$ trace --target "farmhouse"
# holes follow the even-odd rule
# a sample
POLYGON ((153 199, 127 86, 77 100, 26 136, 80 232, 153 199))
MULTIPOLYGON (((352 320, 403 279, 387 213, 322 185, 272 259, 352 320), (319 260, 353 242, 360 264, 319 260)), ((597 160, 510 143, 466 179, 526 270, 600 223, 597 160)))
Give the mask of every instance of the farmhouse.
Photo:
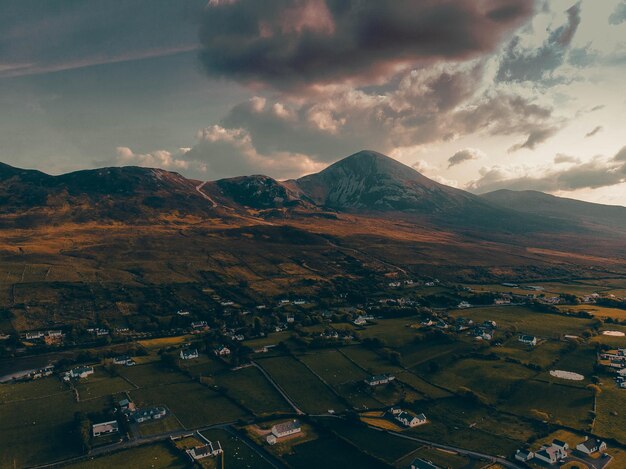
POLYGON ((558 440, 554 440, 551 445, 543 445, 540 450, 535 453, 535 458, 540 460, 549 464, 555 464, 560 460, 567 457, 567 451, 568 445, 558 440))
POLYGON ((430 461, 424 459, 420 459, 418 458, 413 461, 409 467, 411 469, 442 469, 438 466, 437 466, 430 461))
POLYGON ((123 399, 118 402, 118 404, 119 408, 122 413, 130 413, 135 411, 136 407, 134 403, 128 399, 123 399))
POLYGON ((271 430, 272 434, 277 438, 282 438, 294 434, 301 432, 301 425, 299 421, 294 419, 289 421, 284 422, 274 425, 271 430))
POLYGON ((362 316, 358 316, 353 322, 354 325, 361 326, 367 324, 367 320, 363 317, 362 316))
POLYGON ((129 356, 128 355, 124 355, 122 356, 116 357, 113 359, 113 363, 117 365, 132 366, 136 364, 134 360, 129 356))
POLYGON ((139 410, 132 415, 133 420, 137 423, 142 423, 151 420, 159 420, 167 415, 167 410, 163 407, 156 407, 154 408, 139 410))
POLYGON ((520 335, 518 339, 518 341, 527 345, 535 346, 537 343, 537 338, 533 336, 527 335, 520 335))
POLYGON ((96 437, 107 434, 115 433, 119 432, 119 423, 115 420, 111 420, 113 421, 104 422, 92 425, 92 432, 94 437, 96 437))
POLYGON ((607 447, 605 442, 595 438, 591 438, 585 437, 585 440, 577 445, 576 448, 579 451, 588 455, 598 452, 602 452, 606 451, 607 447))
POLYGON ((28 332, 25 334, 25 338, 28 340, 34 340, 41 339, 45 336, 44 332, 40 331, 35 331, 37 332, 28 332))
POLYGON ((65 381, 69 381, 71 379, 84 379, 90 375, 94 374, 94 368, 91 366, 80 366, 73 369, 66 373, 63 378, 65 381))
POLYGON ((205 445, 196 447, 186 450, 186 452, 190 457, 193 461, 203 459, 207 457, 211 457, 216 456, 223 453, 220 442, 218 440, 215 445, 210 441, 205 445))
POLYGON ((373 375, 369 377, 364 380, 367 385, 372 386, 376 386, 380 385, 387 384, 395 379, 395 376, 391 375, 383 374, 379 375, 373 375))
POLYGON ((391 408, 389 412, 390 412, 394 419, 399 422, 404 426, 412 428, 427 423, 427 418, 423 413, 416 416, 408 412, 398 408, 391 408))
POLYGON ((194 359, 199 357, 199 355, 197 349, 188 349, 186 350, 181 350, 180 354, 180 358, 184 360, 194 359))

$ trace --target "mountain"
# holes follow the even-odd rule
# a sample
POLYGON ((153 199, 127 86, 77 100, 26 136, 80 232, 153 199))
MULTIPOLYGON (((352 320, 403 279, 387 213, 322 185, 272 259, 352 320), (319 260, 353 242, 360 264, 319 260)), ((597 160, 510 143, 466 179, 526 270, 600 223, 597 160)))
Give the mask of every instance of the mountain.
POLYGON ((626 231, 626 207, 605 205, 555 196, 536 191, 515 191, 503 189, 480 195, 482 198, 505 209, 531 214, 559 221, 565 221, 598 228, 607 227, 626 231))

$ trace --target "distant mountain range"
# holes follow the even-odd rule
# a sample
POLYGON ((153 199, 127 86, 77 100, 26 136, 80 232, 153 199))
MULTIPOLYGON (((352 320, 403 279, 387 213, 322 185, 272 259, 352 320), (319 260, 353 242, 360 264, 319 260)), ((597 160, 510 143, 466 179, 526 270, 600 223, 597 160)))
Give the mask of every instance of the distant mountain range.
POLYGON ((435 182, 411 168, 377 152, 362 151, 341 160, 318 173, 283 182, 259 175, 238 177, 209 182, 195 181, 165 170, 134 167, 119 167, 79 171, 53 177, 39 171, 19 169, 0 163, 0 214, 2 226, 69 221, 107 221, 144 222, 162 219, 167 215, 221 218, 254 217, 282 217, 328 216, 333 213, 364 214, 426 221, 431 224, 485 233, 570 232, 608 230, 626 234, 626 208, 588 203, 530 191, 517 192, 502 190, 479 196, 435 182))

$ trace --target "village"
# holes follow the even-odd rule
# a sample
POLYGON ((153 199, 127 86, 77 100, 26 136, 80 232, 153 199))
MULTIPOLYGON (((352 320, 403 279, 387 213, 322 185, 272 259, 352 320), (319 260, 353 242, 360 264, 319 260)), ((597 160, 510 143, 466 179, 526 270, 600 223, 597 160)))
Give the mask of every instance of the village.
MULTIPOLYGON (((12 374, 0 389, 32 389, 33 397, 48 399, 38 388, 55 389, 49 399, 70 399, 59 407, 68 409, 80 442, 72 456, 102 457, 126 445, 153 447, 200 467, 232 466, 233 446, 270 467, 300 467, 301 458, 311 458, 309 447, 331 444, 374 467, 432 468, 483 467, 499 464, 509 467, 574 467, 570 463, 596 469, 626 461, 622 425, 621 409, 626 400, 626 346, 623 333, 626 326, 609 307, 624 301, 616 295, 592 292, 578 296, 565 292, 556 295, 554 286, 503 284, 496 287, 457 285, 431 280, 390 281, 372 296, 338 293, 330 302, 302 296, 270 298, 260 304, 244 304, 241 300, 214 293, 210 296, 211 314, 182 306, 171 313, 168 327, 151 331, 134 329, 127 324, 103 322, 82 325, 58 324, 9 336, 2 341, 6 352, 45 358, 41 366, 12 374), (406 453, 392 455, 363 443, 384 434, 392 448, 400 445, 406 453), (567 432, 566 440, 545 438, 567 432), (603 317, 596 311, 613 313, 603 317)), ((0 404, 0 412, 13 400, 5 398, 0 404)))

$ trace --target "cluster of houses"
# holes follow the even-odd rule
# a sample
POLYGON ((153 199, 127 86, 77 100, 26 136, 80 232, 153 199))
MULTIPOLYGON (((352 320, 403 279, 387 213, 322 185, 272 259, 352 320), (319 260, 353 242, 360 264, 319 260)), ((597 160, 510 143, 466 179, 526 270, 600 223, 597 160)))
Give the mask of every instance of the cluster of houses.
POLYGON ((27 381, 34 380, 50 376, 54 373, 54 365, 48 365, 48 366, 41 368, 33 370, 24 375, 19 378, 20 380, 27 381))
POLYGON ((497 322, 490 320, 486 320, 481 323, 476 323, 471 319, 461 317, 455 318, 454 329, 457 332, 469 331, 467 333, 477 340, 484 340, 489 341, 493 339, 497 328, 497 322))
MULTIPOLYGON (((570 448, 569 444, 555 438, 552 443, 542 445, 540 449, 534 452, 529 450, 518 450, 515 455, 515 459, 524 462, 529 462, 529 461, 546 463, 552 465, 558 463, 562 463, 573 452, 570 448)), ((585 437, 583 441, 576 445, 574 455, 580 455, 581 457, 594 456, 605 452, 607 448, 606 442, 600 440, 596 438, 585 437)))
POLYGON ((62 330, 47 330, 45 331, 36 331, 26 332, 23 336, 24 339, 28 341, 37 341, 45 343, 47 345, 58 345, 62 343, 65 336, 62 330))
POLYGON ((93 328, 88 328, 87 331, 88 332, 98 337, 106 336, 110 334, 109 330, 105 328, 95 327, 91 327, 93 328))
POLYGON ((410 286, 415 284, 415 281, 410 279, 406 279, 408 280, 393 281, 388 283, 389 288, 390 287, 395 288, 405 285, 403 286, 410 286))
POLYGON ((302 432, 302 428, 300 422, 295 419, 287 421, 275 425, 271 427, 271 432, 266 438, 267 444, 273 445, 277 443, 282 438, 302 432))
POLYGON ((422 413, 416 415, 407 411, 397 408, 392 408, 389 409, 387 413, 390 418, 398 422, 406 427, 413 428, 427 423, 427 417, 422 413))
POLYGON ((349 330, 339 330, 339 331, 332 329, 327 329, 322 332, 318 335, 323 339, 330 340, 353 340, 354 336, 350 332, 349 330))
POLYGON ((615 380, 617 386, 622 389, 626 389, 626 348, 619 348, 615 350, 611 350, 601 353, 600 356, 601 363, 616 372, 615 380))

